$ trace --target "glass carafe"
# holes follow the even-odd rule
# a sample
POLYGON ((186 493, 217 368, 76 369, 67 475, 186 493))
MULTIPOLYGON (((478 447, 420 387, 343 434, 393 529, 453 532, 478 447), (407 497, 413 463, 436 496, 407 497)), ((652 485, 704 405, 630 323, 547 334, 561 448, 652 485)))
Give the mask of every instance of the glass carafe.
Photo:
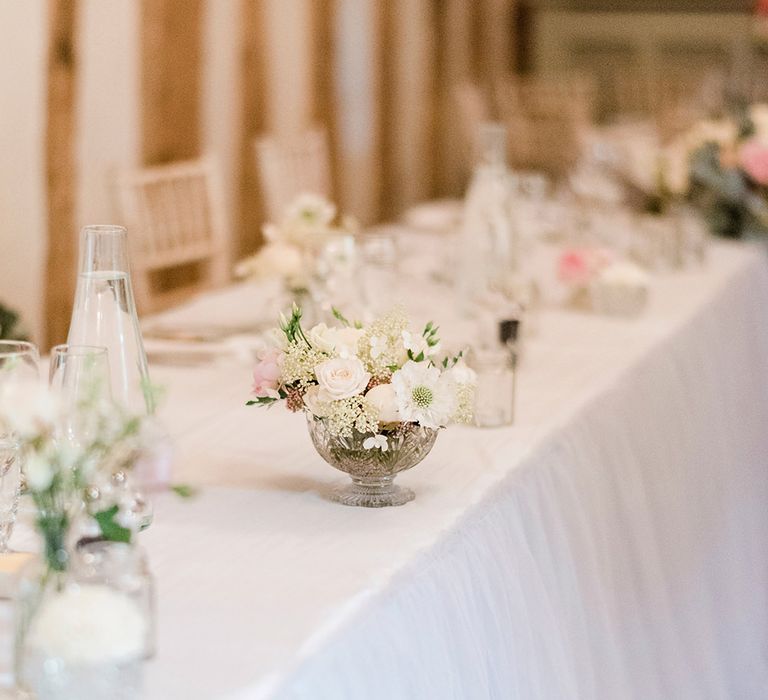
POLYGON ((472 312, 476 303, 482 303, 489 293, 497 292, 503 288, 518 262, 518 243, 512 215, 514 189, 506 164, 506 129, 503 124, 487 123, 481 125, 478 140, 478 160, 466 195, 460 239, 460 266, 456 275, 460 307, 466 312, 472 312))
POLYGON ((148 366, 138 322, 129 269, 126 229, 113 225, 85 226, 81 234, 79 272, 73 313, 68 336, 68 344, 106 347, 108 351, 113 398, 134 414, 154 413, 154 403, 149 384, 148 366))

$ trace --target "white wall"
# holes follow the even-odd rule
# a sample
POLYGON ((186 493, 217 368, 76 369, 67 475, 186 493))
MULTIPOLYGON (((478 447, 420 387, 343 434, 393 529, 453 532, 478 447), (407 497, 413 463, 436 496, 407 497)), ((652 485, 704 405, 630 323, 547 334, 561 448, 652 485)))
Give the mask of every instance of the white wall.
POLYGON ((139 3, 134 0, 84 0, 80 6, 78 45, 79 57, 77 127, 78 196, 76 214, 77 228, 93 223, 112 223, 114 218, 109 183, 112 169, 132 167, 139 161, 140 151, 139 70, 139 3))
POLYGON ((26 327, 35 338, 39 337, 42 322, 43 272, 45 261, 46 217, 44 162, 46 40, 46 15, 47 3, 43 0, 0 0, 0 301, 17 309, 23 316, 26 327))

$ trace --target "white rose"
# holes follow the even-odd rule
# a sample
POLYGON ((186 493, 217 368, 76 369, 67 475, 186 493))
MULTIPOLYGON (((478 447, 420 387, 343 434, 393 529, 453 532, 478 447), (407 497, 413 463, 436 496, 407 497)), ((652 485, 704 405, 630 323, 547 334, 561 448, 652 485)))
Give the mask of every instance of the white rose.
POLYGON ((363 334, 362 330, 351 327, 339 328, 328 328, 325 323, 320 323, 313 327, 309 333, 309 339, 311 344, 317 349, 330 354, 336 353, 343 357, 353 356, 357 354, 358 346, 359 341, 363 334))
POLYGON ((359 341, 363 335, 363 330, 352 327, 344 327, 346 328, 336 329, 334 350, 341 355, 356 355, 358 351, 358 345, 359 341))
POLYGON ((328 405, 331 400, 330 396, 319 385, 311 385, 305 393, 303 398, 305 406, 315 416, 321 418, 327 416, 328 405))
POLYGON ((333 350, 335 341, 333 330, 324 323, 319 323, 310 329, 309 334, 309 340, 312 346, 316 349, 330 354, 333 350))
POLYGON ((364 391, 371 377, 360 360, 356 357, 349 358, 333 358, 322 363, 315 368, 315 374, 318 380, 320 387, 326 391, 331 400, 337 400, 351 397, 364 391))
POLYGON ((397 399, 395 390, 391 383, 377 385, 366 394, 366 398, 378 411, 379 417, 379 421, 386 423, 393 422, 398 422, 401 420, 397 405, 397 399))
POLYGON ((296 247, 289 244, 279 242, 267 243, 259 252, 260 264, 264 276, 275 276, 291 278, 299 276, 302 271, 302 259, 301 254, 296 247))

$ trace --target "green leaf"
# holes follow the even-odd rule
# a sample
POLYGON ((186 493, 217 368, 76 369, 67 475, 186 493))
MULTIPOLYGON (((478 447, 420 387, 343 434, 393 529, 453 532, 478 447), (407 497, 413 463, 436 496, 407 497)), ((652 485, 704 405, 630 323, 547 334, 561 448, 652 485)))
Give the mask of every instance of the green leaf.
POLYGON ((108 541, 130 543, 132 534, 131 530, 122 526, 114 520, 118 510, 118 506, 114 504, 111 508, 94 514, 94 518, 99 525, 102 534, 108 541))
POLYGON ((344 316, 340 310, 335 307, 332 307, 331 310, 334 317, 347 327, 351 325, 348 319, 344 316))
POLYGON ((256 399, 250 400, 246 402, 245 406, 258 405, 265 405, 269 406, 279 400, 273 397, 257 397, 256 399))
POLYGON ((184 499, 188 499, 194 497, 198 494, 198 490, 194 487, 190 485, 186 484, 174 484, 169 488, 180 497, 184 499))

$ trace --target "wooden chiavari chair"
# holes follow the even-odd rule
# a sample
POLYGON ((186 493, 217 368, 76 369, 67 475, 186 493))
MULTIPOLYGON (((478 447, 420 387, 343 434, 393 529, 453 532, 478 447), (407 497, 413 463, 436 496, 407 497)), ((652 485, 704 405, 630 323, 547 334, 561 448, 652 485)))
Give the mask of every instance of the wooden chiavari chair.
POLYGON ((229 280, 228 253, 221 185, 218 172, 212 159, 204 158, 150 167, 119 173, 115 179, 115 197, 121 219, 129 230, 132 265, 132 277, 139 312, 151 313, 170 307, 201 291, 224 285, 229 280))

